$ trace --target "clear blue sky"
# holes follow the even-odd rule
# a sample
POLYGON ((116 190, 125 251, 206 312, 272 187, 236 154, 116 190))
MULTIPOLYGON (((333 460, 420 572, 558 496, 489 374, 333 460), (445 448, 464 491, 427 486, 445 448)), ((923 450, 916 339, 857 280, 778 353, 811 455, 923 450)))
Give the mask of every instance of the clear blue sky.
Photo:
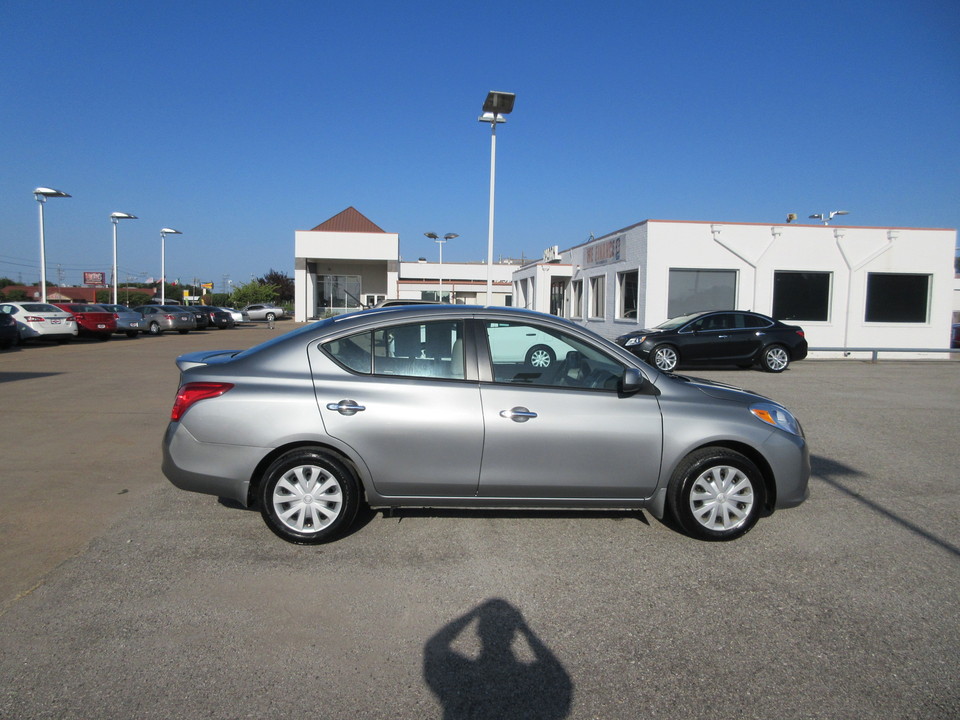
POLYGON ((496 255, 537 257, 554 243, 564 248, 646 219, 782 223, 787 215, 846 209, 848 225, 958 228, 960 219, 960 4, 955 0, 764 2, 523 2, 204 2, 83 1, 41 4, 6 1, 0 9, 0 275, 34 281, 39 275, 38 212, 31 192, 36 185, 58 188, 74 196, 46 203, 48 279, 62 266, 67 283, 80 281, 82 270, 110 270, 112 259, 111 211, 140 216, 120 224, 120 276, 160 273, 160 227, 173 226, 184 234, 167 239, 167 278, 244 282, 273 268, 293 274, 293 231, 310 228, 352 205, 387 231, 399 233, 403 259, 437 258, 437 247, 423 232, 460 233, 444 250, 445 262, 486 258, 490 129, 476 120, 487 90, 516 92, 516 109, 497 133, 496 255))

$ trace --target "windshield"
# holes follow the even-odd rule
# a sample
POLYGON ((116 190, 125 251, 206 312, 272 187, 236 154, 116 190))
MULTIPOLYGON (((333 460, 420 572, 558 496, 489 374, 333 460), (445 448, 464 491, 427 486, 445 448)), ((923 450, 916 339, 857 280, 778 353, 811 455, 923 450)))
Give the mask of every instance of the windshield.
POLYGON ((691 321, 700 315, 700 313, 694 313, 690 314, 684 315, 669 319, 659 325, 655 326, 655 329, 666 330, 672 330, 680 327, 691 321))

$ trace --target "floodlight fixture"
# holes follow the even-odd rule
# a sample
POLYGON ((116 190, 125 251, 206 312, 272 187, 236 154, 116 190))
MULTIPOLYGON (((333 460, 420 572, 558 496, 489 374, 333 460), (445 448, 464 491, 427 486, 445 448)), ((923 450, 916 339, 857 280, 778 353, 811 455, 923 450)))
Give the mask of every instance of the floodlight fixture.
POLYGON ((478 121, 490 123, 491 129, 491 151, 488 238, 486 305, 492 305, 492 275, 494 232, 495 184, 496 148, 496 124, 506 122, 502 116, 512 112, 516 97, 514 93, 495 91, 489 91, 483 104, 482 113, 478 121))

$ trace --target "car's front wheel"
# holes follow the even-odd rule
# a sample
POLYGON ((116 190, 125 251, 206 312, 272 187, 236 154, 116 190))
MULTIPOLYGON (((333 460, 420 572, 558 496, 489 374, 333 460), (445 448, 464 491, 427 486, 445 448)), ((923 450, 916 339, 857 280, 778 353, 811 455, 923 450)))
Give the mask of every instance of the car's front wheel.
POLYGON ((286 541, 299 544, 315 544, 332 540, 349 527, 356 516, 359 503, 359 486, 353 473, 334 457, 315 450, 299 449, 284 454, 271 464, 263 475, 259 494, 261 513, 267 525, 273 532, 286 541))
POLYGON ((651 351, 651 358, 655 366, 660 370, 666 372, 671 372, 676 368, 679 363, 679 353, 673 346, 667 345, 658 345, 651 351))
POLYGON ((670 481, 668 492, 669 505, 676 521, 689 535, 706 540, 729 540, 739 537, 751 529, 758 519, 764 505, 765 489, 762 473, 748 457, 729 449, 718 447, 706 447, 691 453, 678 467, 670 481))
POLYGON ((771 345, 763 350, 761 357, 761 366, 765 371, 773 373, 778 373, 782 372, 788 367, 790 360, 789 354, 785 347, 778 345, 771 345))
POLYGON ((150 335, 157 336, 161 335, 163 331, 158 323, 154 321, 149 324, 148 328, 148 332, 150 335))
POLYGON ((274 322, 276 316, 274 313, 270 312, 271 313, 267 313, 265 317, 266 321, 270 322, 274 322))

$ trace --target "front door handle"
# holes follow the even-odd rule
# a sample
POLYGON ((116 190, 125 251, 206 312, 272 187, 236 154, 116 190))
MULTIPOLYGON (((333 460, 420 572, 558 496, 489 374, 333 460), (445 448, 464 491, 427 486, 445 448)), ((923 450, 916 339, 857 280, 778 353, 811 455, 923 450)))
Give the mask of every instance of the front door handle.
POLYGON ((365 406, 359 405, 356 401, 345 399, 335 403, 328 403, 325 407, 329 410, 338 412, 343 415, 350 416, 365 410, 365 406))
POLYGON ((528 421, 529 419, 538 417, 537 413, 531 411, 525 407, 519 406, 508 410, 504 410, 500 412, 500 416, 520 423, 528 421))

